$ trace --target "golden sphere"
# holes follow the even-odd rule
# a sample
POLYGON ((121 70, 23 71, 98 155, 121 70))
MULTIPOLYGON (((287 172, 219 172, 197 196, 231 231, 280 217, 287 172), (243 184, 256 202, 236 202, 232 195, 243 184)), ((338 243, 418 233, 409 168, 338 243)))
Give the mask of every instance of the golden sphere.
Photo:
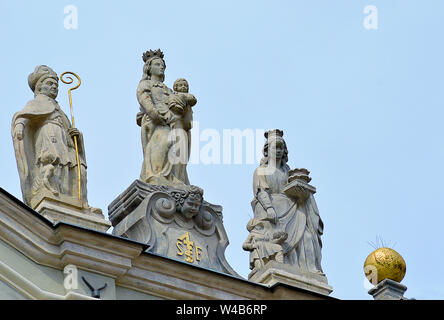
POLYGON ((369 281, 374 285, 381 282, 385 279, 390 279, 399 282, 404 278, 406 271, 406 264, 404 260, 400 254, 394 250, 386 247, 381 248, 377 249, 371 253, 369 255, 366 259, 364 265, 364 272, 369 281))

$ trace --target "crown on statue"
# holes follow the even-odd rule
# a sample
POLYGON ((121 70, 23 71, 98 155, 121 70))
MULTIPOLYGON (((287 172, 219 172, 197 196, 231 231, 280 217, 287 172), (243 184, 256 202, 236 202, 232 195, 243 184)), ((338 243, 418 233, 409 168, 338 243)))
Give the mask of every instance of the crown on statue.
POLYGON ((144 62, 146 63, 149 60, 155 57, 163 59, 164 55, 162 51, 159 49, 155 50, 150 50, 145 52, 142 57, 144 62))
POLYGON ((265 138, 268 139, 268 137, 275 136, 283 137, 283 131, 278 129, 273 129, 275 130, 270 130, 264 133, 265 138))

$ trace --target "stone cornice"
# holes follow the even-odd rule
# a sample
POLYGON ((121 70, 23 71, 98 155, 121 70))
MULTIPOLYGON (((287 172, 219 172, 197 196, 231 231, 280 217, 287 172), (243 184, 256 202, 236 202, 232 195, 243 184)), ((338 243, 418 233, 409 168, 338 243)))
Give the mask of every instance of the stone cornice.
MULTIPOLYGON (((48 220, 5 191, 0 188, 0 240, 8 244, 36 263, 42 265, 61 270, 70 263, 79 268, 113 278, 116 285, 167 299, 274 299, 278 298, 293 299, 333 299, 329 297, 284 285, 277 285, 270 287, 250 282, 244 279, 202 268, 168 258, 145 252, 147 245, 109 234, 63 223, 58 223, 54 225, 48 220)), ((76 298, 62 296, 52 297, 50 293, 40 292, 24 279, 20 279, 35 293, 29 295, 35 298, 43 297, 54 298, 76 298)), ((11 274, 14 279, 19 276, 11 274)))
POLYGON ((140 243, 80 227, 63 223, 52 224, 49 220, 40 215, 3 190, 0 190, 0 235, 1 239, 35 262, 39 264, 62 270, 67 264, 73 264, 82 269, 102 274, 114 278, 120 277, 131 268, 131 261, 146 249, 146 245, 140 243))

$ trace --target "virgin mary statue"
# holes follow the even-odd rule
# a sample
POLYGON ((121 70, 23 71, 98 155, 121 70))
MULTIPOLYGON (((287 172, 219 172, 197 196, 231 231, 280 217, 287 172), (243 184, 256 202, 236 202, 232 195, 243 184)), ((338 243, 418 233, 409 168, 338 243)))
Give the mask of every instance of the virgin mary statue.
MULTIPOLYGON (((161 49, 155 51, 149 50, 143 54, 144 65, 142 78, 137 89, 137 96, 141 111, 137 115, 137 123, 141 128, 141 139, 144 159, 140 176, 140 180, 149 184, 162 185, 184 188, 190 185, 186 169, 189 158, 189 152, 191 144, 192 111, 190 107, 185 107, 179 113, 169 106, 176 100, 181 97, 163 83, 165 77, 164 73, 166 66, 161 49)), ((192 106, 197 102, 193 101, 192 106)))

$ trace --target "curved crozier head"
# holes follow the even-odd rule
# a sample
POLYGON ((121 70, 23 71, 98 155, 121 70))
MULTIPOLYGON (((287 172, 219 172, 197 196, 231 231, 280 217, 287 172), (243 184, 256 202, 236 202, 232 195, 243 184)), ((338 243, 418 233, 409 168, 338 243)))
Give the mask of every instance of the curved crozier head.
POLYGON ((270 159, 276 159, 276 161, 282 160, 282 165, 285 165, 288 161, 288 150, 284 139, 283 138, 283 131, 277 129, 274 130, 270 130, 265 133, 266 141, 263 149, 263 153, 264 157, 261 162, 266 164, 270 163, 270 159))
POLYGON ((28 76, 28 83, 31 89, 35 95, 39 94, 43 94, 54 99, 58 96, 58 83, 59 79, 56 73, 49 67, 45 65, 41 65, 36 67, 33 73, 28 76))
POLYGON ((166 64, 163 58, 164 56, 162 51, 159 49, 155 51, 150 50, 144 53, 142 58, 144 62, 143 73, 143 80, 151 79, 152 76, 159 78, 163 82, 165 77, 164 73, 166 68, 166 64))

